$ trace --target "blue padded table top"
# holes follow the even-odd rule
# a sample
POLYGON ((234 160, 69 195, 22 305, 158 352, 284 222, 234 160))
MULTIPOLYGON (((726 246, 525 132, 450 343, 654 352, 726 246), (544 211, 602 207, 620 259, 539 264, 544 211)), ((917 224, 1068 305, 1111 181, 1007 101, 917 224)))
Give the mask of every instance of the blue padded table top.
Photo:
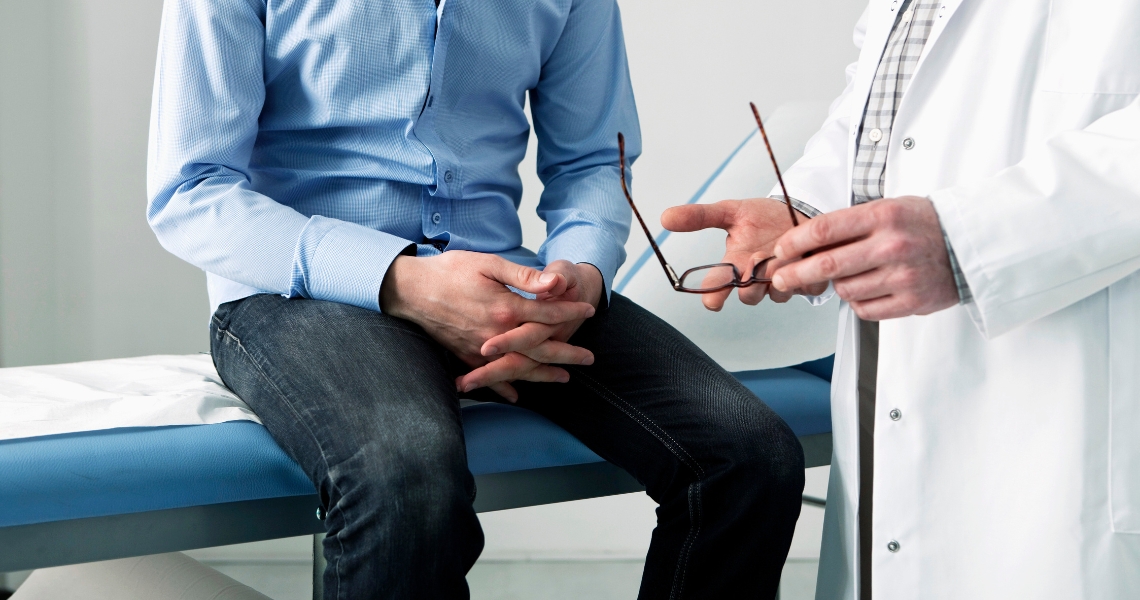
MULTIPOLYGON (((151 428, 129 428, 0 441, 0 527, 268 498, 315 494, 314 489, 301 469, 276 444, 262 425, 240 421, 213 425, 151 428)), ((462 409, 470 470, 476 475, 599 462, 603 460, 568 433, 536 413, 508 405, 480 404, 462 409)), ((738 373, 736 377, 780 414, 799 436, 830 432, 830 385, 807 368, 826 374, 819 365, 808 363, 797 367, 738 373)))

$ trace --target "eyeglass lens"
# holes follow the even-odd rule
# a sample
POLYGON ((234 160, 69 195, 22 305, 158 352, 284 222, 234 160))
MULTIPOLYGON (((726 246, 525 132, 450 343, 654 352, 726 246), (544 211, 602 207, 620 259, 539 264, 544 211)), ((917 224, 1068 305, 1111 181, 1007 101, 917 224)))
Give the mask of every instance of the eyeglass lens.
POLYGON ((685 291, 701 293, 713 292, 731 287, 746 287, 757 284, 767 285, 772 281, 765 276, 769 260, 760 261, 753 269, 751 275, 747 280, 743 280, 739 271, 734 265, 726 263, 707 265, 690 269, 681 276, 679 287, 685 291))

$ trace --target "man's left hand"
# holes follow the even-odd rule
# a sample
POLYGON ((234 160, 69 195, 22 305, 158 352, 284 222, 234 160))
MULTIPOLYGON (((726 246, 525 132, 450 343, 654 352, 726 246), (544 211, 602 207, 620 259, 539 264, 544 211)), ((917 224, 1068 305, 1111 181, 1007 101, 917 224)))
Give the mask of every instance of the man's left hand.
POLYGON ((831 281, 838 295, 849 303, 861 319, 873 321, 932 313, 958 304, 959 297, 939 219, 931 201, 923 197, 907 196, 878 200, 819 216, 804 224, 785 233, 776 243, 774 253, 782 261, 792 261, 773 273, 773 288, 791 290, 831 281), (795 260, 813 251, 813 256, 795 260))
MULTIPOLYGON (((521 379, 528 372, 549 363, 549 358, 541 349, 553 345, 542 343, 551 340, 565 343, 574 334, 584 321, 583 319, 555 325, 548 325, 540 323, 527 323, 486 341, 481 350, 482 355, 493 360, 457 379, 457 389, 467 391, 480 387, 511 388, 505 396, 509 400, 517 400, 517 393, 507 382, 521 379)), ((565 284, 538 296, 537 300, 562 300, 589 303, 598 308, 604 291, 604 282, 597 268, 587 263, 574 264, 564 260, 558 260, 544 268, 544 273, 555 273, 563 275, 565 284)))

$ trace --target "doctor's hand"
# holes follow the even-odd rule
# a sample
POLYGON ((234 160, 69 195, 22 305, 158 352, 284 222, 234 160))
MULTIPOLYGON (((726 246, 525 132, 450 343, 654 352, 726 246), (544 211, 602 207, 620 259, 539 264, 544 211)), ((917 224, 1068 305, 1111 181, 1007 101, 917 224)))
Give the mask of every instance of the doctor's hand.
MULTIPOLYGON (((551 326, 579 323, 595 313, 595 306, 588 302, 557 299, 549 300, 529 300, 509 290, 507 285, 535 294, 564 294, 570 285, 565 276, 556 272, 546 273, 512 263, 498 256, 474 252, 453 251, 432 257, 400 256, 393 262, 386 275, 380 292, 381 308, 387 314, 414 322, 422 327, 426 333, 471 367, 481 367, 490 361, 480 350, 487 340, 526 324, 536 323, 551 326)), ((594 359, 588 350, 545 338, 526 350, 543 364, 527 364, 531 367, 516 378, 534 381, 568 381, 569 373, 549 364, 580 364, 594 359)), ((488 386, 508 399, 518 398, 510 385, 488 386)), ((518 360, 507 354, 497 360, 518 360)))
MULTIPOLYGON (((566 347, 577 348, 566 343, 586 319, 582 318, 557 324, 533 322, 525 324, 486 341, 481 348, 482 355, 493 361, 457 379, 457 388, 464 392, 479 387, 490 387, 510 401, 517 400, 517 394, 508 382, 517 380, 548 381, 529 377, 530 373, 548 363, 568 364, 550 353, 566 347)), ((596 308, 600 303, 605 287, 599 269, 587 263, 574 264, 564 260, 552 262, 543 270, 544 275, 558 275, 561 283, 548 291, 537 294, 537 300, 548 302, 585 302, 596 308)), ((572 364, 590 365, 594 362, 591 354, 572 364)), ((560 382, 568 382, 568 378, 554 380, 560 382)))
POLYGON ((932 313, 958 304, 959 297, 939 219, 931 201, 923 197, 907 196, 878 200, 819 216, 809 222, 786 233, 776 242, 774 253, 781 261, 789 261, 773 273, 773 288, 786 290, 833 282, 837 294, 848 302, 861 319, 872 321, 932 313), (811 251, 817 252, 806 259, 802 257, 811 251))
MULTIPOLYGON (((750 273, 755 264, 773 255, 773 248, 777 239, 792 226, 787 207, 782 201, 769 198, 743 200, 727 200, 709 204, 695 204, 671 207, 662 214, 661 223, 668 231, 689 232, 712 228, 727 230, 726 251, 721 262, 734 264, 742 273, 750 273)), ((792 289, 787 292, 760 285, 739 288, 738 295, 744 304, 755 305, 762 300, 766 291, 775 302, 785 302, 797 293, 819 294, 826 290, 827 283, 802 290, 792 289)), ((729 289, 714 293, 702 294, 702 302, 708 310, 719 311, 733 290, 729 289)), ((786 262, 771 260, 768 267, 768 276, 786 262)), ((809 220, 808 216, 798 213, 801 223, 809 220)))

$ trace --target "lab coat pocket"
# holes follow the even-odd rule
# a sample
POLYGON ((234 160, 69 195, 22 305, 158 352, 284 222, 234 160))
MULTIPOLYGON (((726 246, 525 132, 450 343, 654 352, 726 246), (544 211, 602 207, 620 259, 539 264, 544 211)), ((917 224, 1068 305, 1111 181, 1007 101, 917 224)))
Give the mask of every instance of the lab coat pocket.
POLYGON ((1140 440, 1140 271, 1109 287, 1110 433, 1109 474, 1111 511, 1114 531, 1120 533, 1140 533, 1140 440))
POLYGON ((1069 93, 1140 94, 1140 37, 1136 31, 1140 18, 1140 3, 1133 0, 1103 0, 1093 3, 1083 0, 1053 0, 1050 12, 1040 86, 1040 91, 1069 93))

